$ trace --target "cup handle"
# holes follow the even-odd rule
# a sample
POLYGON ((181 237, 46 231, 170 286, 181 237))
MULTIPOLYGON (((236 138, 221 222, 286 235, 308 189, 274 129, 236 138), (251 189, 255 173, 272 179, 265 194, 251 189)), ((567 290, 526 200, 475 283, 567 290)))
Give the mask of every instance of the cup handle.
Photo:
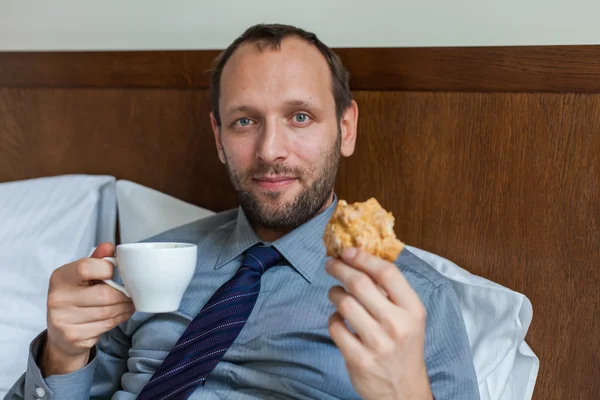
MULTIPOLYGON (((110 286, 126 295, 127 297, 131 297, 130 295, 124 286, 118 284, 111 279, 102 280, 110 286)), ((105 257, 102 259, 108 261, 114 265, 114 267, 117 267, 117 262, 116 258, 112 257, 105 257)))

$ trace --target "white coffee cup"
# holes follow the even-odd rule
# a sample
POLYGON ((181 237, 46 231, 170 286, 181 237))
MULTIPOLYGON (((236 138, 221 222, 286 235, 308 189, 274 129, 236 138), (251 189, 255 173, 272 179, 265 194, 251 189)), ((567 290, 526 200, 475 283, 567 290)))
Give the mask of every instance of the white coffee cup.
POLYGON ((103 258, 118 268, 124 286, 118 284, 111 279, 103 281, 132 299, 137 312, 160 313, 176 311, 179 307, 184 293, 188 286, 195 271, 197 258, 197 245, 186 243, 157 242, 155 243, 135 243, 118 245, 116 249, 116 258, 110 257, 103 258))

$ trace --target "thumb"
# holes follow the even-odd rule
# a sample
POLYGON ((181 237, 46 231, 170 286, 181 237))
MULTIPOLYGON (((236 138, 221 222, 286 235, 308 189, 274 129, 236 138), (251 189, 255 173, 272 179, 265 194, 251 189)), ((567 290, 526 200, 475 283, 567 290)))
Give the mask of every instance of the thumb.
POLYGON ((108 242, 104 242, 97 246, 97 247, 94 251, 91 256, 91 258, 96 258, 111 257, 115 254, 114 253, 115 248, 113 244, 108 242))

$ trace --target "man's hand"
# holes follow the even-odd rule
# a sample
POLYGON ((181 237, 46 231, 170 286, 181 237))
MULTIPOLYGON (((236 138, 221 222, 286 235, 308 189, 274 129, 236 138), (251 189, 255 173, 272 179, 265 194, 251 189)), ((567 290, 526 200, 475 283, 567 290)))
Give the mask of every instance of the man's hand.
POLYGON ((136 311, 130 298, 106 284, 93 284, 94 280, 110 279, 113 275, 113 265, 100 258, 113 255, 114 248, 112 244, 104 243, 97 248, 91 258, 85 258, 63 266, 55 270, 50 279, 47 306, 47 337, 41 361, 41 369, 44 376, 74 372, 87 364, 91 350, 98 340, 100 335, 128 319, 136 311))
POLYGON ((426 311, 418 296, 395 265, 361 250, 347 249, 340 259, 332 259, 327 262, 326 271, 341 282, 348 291, 338 285, 329 291, 329 298, 338 310, 329 319, 329 332, 345 359, 351 380, 355 389, 362 398, 367 400, 406 399, 432 399, 424 358, 424 348, 426 311), (347 328, 346 321, 355 333, 347 328))

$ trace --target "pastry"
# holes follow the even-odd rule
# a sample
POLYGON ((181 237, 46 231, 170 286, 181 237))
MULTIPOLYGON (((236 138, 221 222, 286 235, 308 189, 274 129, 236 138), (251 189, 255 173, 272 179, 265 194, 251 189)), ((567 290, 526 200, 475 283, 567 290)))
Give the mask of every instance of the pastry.
POLYGON ((392 262, 396 260, 405 245, 397 239, 393 229, 395 220, 391 212, 385 210, 376 199, 371 198, 367 201, 350 204, 340 199, 334 212, 325 229, 323 239, 328 256, 340 257, 345 248, 354 247, 363 249, 374 255, 392 262))

